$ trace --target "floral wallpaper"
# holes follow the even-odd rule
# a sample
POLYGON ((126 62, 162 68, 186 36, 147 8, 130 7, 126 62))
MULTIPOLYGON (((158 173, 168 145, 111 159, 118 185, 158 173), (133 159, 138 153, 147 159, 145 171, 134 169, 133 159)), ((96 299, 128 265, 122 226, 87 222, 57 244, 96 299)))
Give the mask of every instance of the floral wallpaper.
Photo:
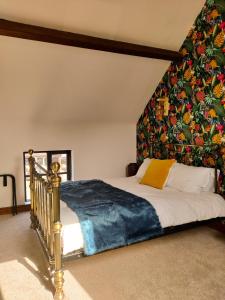
MULTIPOLYGON (((203 8, 187 36, 180 49, 183 58, 181 62, 171 64, 159 84, 147 105, 137 124, 137 161, 141 162, 144 158, 149 156, 149 149, 151 134, 154 141, 163 144, 164 143, 179 144, 182 146, 176 148, 176 153, 180 153, 180 160, 184 159, 192 152, 196 152, 194 156, 193 164, 198 165, 214 166, 216 164, 222 166, 225 159, 225 51, 225 0, 207 0, 203 8), (163 110, 160 107, 159 99, 169 100, 168 114, 163 114, 163 110), (219 145, 220 154, 216 160, 210 149, 219 145), (185 144, 204 146, 204 151, 200 148, 185 146, 185 144)), ((225 189, 225 178, 221 178, 223 191, 225 189)), ((154 155, 160 157, 161 151, 156 149, 154 155)))

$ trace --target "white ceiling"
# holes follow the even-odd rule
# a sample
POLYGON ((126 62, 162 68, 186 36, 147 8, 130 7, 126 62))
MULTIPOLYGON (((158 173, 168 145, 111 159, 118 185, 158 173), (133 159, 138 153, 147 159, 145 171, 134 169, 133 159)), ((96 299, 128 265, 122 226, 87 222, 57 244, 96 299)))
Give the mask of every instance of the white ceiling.
MULTIPOLYGON (((145 105, 168 66, 170 62, 152 59, 141 58, 57 45, 0 36, 0 77, 1 105, 0 118, 7 118, 7 112, 14 118, 27 118, 32 122, 39 122, 40 120, 44 123, 55 121, 72 123, 93 121, 126 122, 136 122, 145 105)), ((163 0, 159 1, 147 0, 69 0, 65 1, 47 0, 19 0, 0 0, 0 18, 97 36, 175 50, 178 50, 204 3, 202 0, 163 0)))

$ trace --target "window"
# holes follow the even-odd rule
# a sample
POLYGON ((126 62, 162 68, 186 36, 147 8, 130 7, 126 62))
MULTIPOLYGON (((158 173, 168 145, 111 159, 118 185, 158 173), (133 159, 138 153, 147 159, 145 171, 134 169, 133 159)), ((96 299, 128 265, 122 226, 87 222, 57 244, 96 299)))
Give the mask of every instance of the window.
MULTIPOLYGON (((33 155, 37 163, 41 165, 45 169, 49 170, 52 162, 59 162, 60 164, 60 168, 59 173, 61 177, 62 181, 71 180, 71 150, 61 150, 57 151, 35 151, 33 155)), ((28 152, 24 152, 23 154, 24 168, 24 176, 25 198, 25 202, 30 202, 30 190, 29 186, 30 182, 29 168, 29 164, 28 160, 29 156, 28 152)), ((37 168, 37 170, 45 179, 46 177, 46 173, 42 170, 37 168)))

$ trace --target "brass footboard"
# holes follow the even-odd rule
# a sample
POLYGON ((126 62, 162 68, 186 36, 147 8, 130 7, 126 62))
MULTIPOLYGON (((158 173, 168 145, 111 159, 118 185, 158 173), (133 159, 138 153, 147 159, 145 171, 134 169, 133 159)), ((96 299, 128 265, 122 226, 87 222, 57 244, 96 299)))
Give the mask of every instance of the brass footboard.
POLYGON ((63 286, 64 278, 63 280, 62 261, 61 236, 60 207, 60 188, 61 178, 58 174, 61 165, 57 162, 52 163, 51 167, 51 171, 46 170, 36 162, 33 156, 33 150, 29 150, 30 183, 31 205, 30 220, 31 218, 31 228, 35 229, 37 232, 43 247, 48 257, 50 265, 50 269, 53 275, 55 290, 54 300, 60 300, 64 298, 63 291, 63 286), (46 179, 36 170, 39 169, 48 175, 46 179))

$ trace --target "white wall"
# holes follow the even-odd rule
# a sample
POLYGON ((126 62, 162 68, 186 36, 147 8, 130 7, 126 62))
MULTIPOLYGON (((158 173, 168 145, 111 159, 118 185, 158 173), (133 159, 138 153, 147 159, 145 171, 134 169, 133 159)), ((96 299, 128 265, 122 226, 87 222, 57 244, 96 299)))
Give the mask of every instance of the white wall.
MULTIPOLYGON (((23 189, 23 152, 31 148, 37 151, 42 150, 72 149, 73 153, 73 159, 75 179, 85 178, 125 176, 125 168, 128 163, 135 160, 136 142, 136 133, 135 124, 147 101, 150 89, 158 83, 169 62, 157 60, 151 60, 82 49, 5 37, 0 37, 0 134, 1 138, 0 157, 0 173, 13 173, 16 177, 18 189, 18 203, 22 204, 24 200, 23 189)), ((9 190, 0 186, 0 206, 5 207, 12 205, 9 190)))
MULTIPOLYGON (((73 157, 72 161, 73 165, 73 174, 75 179, 79 179, 98 178, 124 176, 126 165, 130 162, 135 161, 136 140, 135 131, 135 124, 109 123, 82 124, 72 125, 50 124, 46 126, 37 123, 33 124, 20 120, 0 119, 0 126, 1 145, 0 154, 0 173, 11 173, 16 175, 18 204, 24 204, 23 167, 23 152, 31 148, 35 150, 46 150, 71 149, 73 157)), ((0 181, 0 207, 4 207, 11 206, 11 195, 10 188, 4 188, 0 181)))
MULTIPOLYGON (((120 176, 124 175, 126 164, 135 160, 136 143, 135 124, 148 100, 168 66, 169 62, 69 47, 0 36, 0 173, 11 173, 16 176, 18 191, 18 203, 23 203, 23 152, 29 149, 40 150, 72 149, 75 179, 85 178, 120 176)), ((170 49, 178 50, 205 0, 185 0, 159 1, 149 0, 133 1, 127 0, 117 1, 89 0, 85 1, 21 0, 19 6, 16 0, 0 0, 1 17, 7 19, 103 37, 170 49)), ((0 207, 11 206, 9 190, 2 187, 0 181, 0 207)))

